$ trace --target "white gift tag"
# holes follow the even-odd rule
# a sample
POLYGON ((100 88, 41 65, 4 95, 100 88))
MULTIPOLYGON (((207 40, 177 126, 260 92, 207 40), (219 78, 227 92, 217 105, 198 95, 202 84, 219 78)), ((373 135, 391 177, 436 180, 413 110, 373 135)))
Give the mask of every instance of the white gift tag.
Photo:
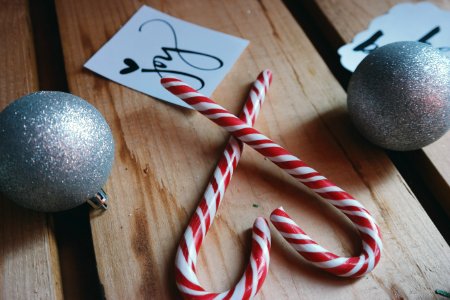
POLYGON ((104 46, 85 63, 85 67, 101 75, 126 86, 165 101, 186 107, 190 107, 170 93, 160 85, 160 79, 164 76, 174 76, 183 80, 209 97, 220 82, 231 68, 248 44, 247 40, 235 37, 199 26, 170 16, 147 6, 142 6, 132 17, 104 46))
POLYGON ((369 53, 382 46, 393 42, 402 41, 420 41, 431 45, 441 50, 443 54, 450 57, 450 12, 443 10, 428 2, 422 2, 415 4, 409 3, 399 4, 393 7, 385 14, 374 19, 370 24, 368 29, 356 35, 352 42, 339 48, 338 52, 341 57, 341 64, 352 73, 358 65, 369 53))

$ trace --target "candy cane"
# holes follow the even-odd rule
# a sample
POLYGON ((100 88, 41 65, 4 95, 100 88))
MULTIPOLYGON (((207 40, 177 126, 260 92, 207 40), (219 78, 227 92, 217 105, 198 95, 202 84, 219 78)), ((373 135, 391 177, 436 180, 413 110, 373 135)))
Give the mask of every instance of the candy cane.
POLYGON ((160 81, 164 87, 217 124, 225 129, 238 139, 247 144, 270 160, 282 169, 316 193, 343 213, 353 222, 360 234, 362 241, 362 255, 354 257, 341 257, 330 252, 313 241, 284 211, 281 207, 273 211, 271 215, 271 221, 289 243, 306 259, 318 267, 338 276, 349 277, 358 277, 372 271, 379 261, 382 248, 381 235, 378 227, 373 218, 363 206, 349 194, 334 184, 315 170, 248 124, 237 118, 212 100, 200 94, 186 84, 175 78, 164 78, 160 81))
MULTIPOLYGON (((207 292, 200 284, 196 274, 196 265, 198 253, 203 240, 213 222, 215 216, 233 173, 240 159, 243 147, 243 143, 231 136, 229 141, 208 185, 202 199, 185 232, 178 249, 176 257, 176 282, 179 290, 185 299, 250 299, 257 293, 265 279, 269 267, 270 233, 267 221, 260 217, 255 220, 252 231, 252 247, 250 261, 242 277, 235 287, 223 293, 217 293, 207 292)), ((240 118, 244 123, 253 124, 259 112, 272 77, 270 70, 266 70, 259 75, 252 88, 241 114, 240 118)))

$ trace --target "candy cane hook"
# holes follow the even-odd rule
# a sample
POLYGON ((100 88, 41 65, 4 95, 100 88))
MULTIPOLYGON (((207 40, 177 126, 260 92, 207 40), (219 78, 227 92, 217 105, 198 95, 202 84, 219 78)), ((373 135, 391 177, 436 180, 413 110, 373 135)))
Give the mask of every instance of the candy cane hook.
POLYGON ((235 137, 248 145, 269 159, 275 164, 313 191, 344 214, 354 223, 362 239, 362 252, 360 256, 350 257, 341 257, 332 253, 319 245, 308 236, 285 212, 281 207, 273 211, 271 215, 271 220, 274 225, 299 254, 316 266, 338 276, 349 277, 358 277, 372 271, 379 261, 382 248, 381 235, 378 227, 373 218, 363 206, 349 194, 340 188, 295 156, 252 127, 230 113, 212 100, 197 92, 186 84, 175 78, 164 78, 160 80, 164 87, 230 133, 235 137))
MULTIPOLYGON (((215 216, 233 173, 240 159, 243 147, 242 142, 231 136, 229 141, 200 202, 180 242, 176 257, 176 282, 179 290, 185 299, 249 299, 256 295, 265 279, 269 267, 270 233, 267 221, 260 217, 255 220, 252 231, 252 247, 250 261, 242 277, 235 287, 223 293, 206 292, 200 284, 196 274, 196 268, 197 256, 204 238, 213 222, 215 216)), ((253 125, 259 112, 272 77, 270 70, 265 70, 258 77, 251 90, 239 118, 245 123, 253 125)))

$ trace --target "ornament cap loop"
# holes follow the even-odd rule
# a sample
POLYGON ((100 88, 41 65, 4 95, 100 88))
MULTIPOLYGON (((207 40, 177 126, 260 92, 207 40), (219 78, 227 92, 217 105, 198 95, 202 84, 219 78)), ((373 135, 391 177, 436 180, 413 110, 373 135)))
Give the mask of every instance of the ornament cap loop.
POLYGON ((87 201, 94 209, 98 209, 107 210, 108 208, 108 197, 106 193, 102 188, 94 197, 88 199, 87 201))

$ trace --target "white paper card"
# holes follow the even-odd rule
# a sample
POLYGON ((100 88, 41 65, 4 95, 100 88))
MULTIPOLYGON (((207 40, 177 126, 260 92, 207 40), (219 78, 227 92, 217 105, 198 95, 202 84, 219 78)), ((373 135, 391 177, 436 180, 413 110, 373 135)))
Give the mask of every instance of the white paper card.
POLYGON ((352 72, 356 69, 357 65, 372 51, 381 46, 398 41, 418 41, 427 43, 441 50, 443 54, 450 57, 450 12, 443 10, 428 2, 421 2, 416 4, 409 3, 399 4, 391 8, 387 14, 375 18, 370 24, 368 29, 356 35, 352 42, 339 48, 338 52, 341 57, 341 64, 347 69, 352 72))
POLYGON ((85 67, 111 80, 159 99, 185 107, 189 106, 167 91, 160 84, 160 78, 166 76, 174 76, 180 78, 205 95, 210 96, 220 82, 231 68, 248 44, 247 40, 235 37, 199 26, 170 16, 147 6, 142 6, 122 28, 95 54, 85 63, 85 67))

